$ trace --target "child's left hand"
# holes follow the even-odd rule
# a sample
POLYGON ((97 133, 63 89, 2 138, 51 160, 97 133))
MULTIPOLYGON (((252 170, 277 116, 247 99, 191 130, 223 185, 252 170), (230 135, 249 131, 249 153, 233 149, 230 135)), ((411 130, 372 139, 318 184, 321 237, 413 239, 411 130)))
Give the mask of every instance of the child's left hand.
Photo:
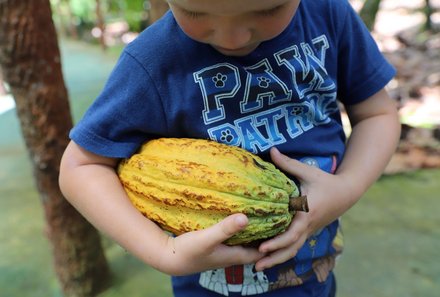
POLYGON ((268 255, 258 261, 255 266, 258 271, 269 268, 277 264, 283 263, 296 255, 307 239, 319 229, 330 223, 339 217, 346 208, 344 201, 350 200, 350 192, 344 184, 342 178, 324 171, 318 168, 307 165, 281 154, 276 148, 271 149, 271 156, 274 163, 281 169, 297 177, 301 184, 301 193, 308 196, 309 213, 301 212, 297 212, 288 229, 283 233, 273 238, 262 243, 259 248, 259 251, 268 255))
POLYGON ((400 133, 400 123, 395 101, 390 98, 386 91, 383 89, 357 104, 345 106, 352 128, 343 158, 335 174, 328 173, 318 168, 301 163, 282 154, 275 147, 271 151, 271 156, 274 163, 281 169, 296 177, 300 181, 302 194, 307 195, 310 212, 306 213, 298 212, 295 216, 286 232, 262 243, 258 250, 267 255, 260 259, 255 266, 257 270, 262 270, 284 262, 295 256, 308 237, 338 218, 357 202, 363 194, 375 181, 382 173, 393 154, 398 144, 400 133))

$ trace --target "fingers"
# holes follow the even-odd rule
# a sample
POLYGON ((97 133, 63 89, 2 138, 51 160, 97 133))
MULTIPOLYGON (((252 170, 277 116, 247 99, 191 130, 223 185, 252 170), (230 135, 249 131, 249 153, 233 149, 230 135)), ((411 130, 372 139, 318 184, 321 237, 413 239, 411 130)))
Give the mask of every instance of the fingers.
POLYGON ((281 264, 294 257, 305 242, 306 238, 307 237, 303 236, 293 244, 284 248, 275 251, 269 254, 258 261, 255 265, 255 270, 260 271, 270 268, 278 264, 281 264))
POLYGON ((260 251, 266 253, 270 253, 274 251, 288 247, 301 240, 303 234, 306 234, 307 229, 308 225, 307 224, 308 220, 305 218, 308 214, 298 213, 286 232, 282 233, 275 237, 262 243, 259 248, 260 251))
POLYGON ((258 261, 256 268, 257 270, 269 268, 273 266, 284 262, 294 257, 308 238, 307 231, 308 223, 307 214, 299 213, 287 230, 274 238, 264 242, 260 245, 259 250, 261 252, 269 255, 258 261))
MULTIPOLYGON (((175 254, 179 256, 185 268, 184 272, 198 272, 216 268, 240 264, 245 264, 254 263, 265 255, 254 248, 247 248, 240 246, 229 246, 222 244, 225 240, 229 238, 246 227, 248 223, 247 217, 243 214, 235 214, 227 217, 218 223, 206 229, 187 233, 181 235, 176 238, 175 248, 176 252, 175 254)), ((178 273, 181 274, 180 270, 178 273)))
POLYGON ((283 154, 276 148, 272 147, 270 151, 271 158, 275 165, 282 170, 294 176, 300 180, 307 180, 312 172, 315 168, 314 168, 299 161, 291 158, 283 154))
POLYGON ((215 247, 245 228, 248 223, 248 218, 243 214, 234 214, 227 217, 218 223, 209 228, 200 231, 199 235, 205 239, 205 248, 209 250, 215 247))
MULTIPOLYGON (((247 226, 248 222, 248 218, 243 214, 234 214, 227 217, 223 220, 217 224, 212 227, 214 232, 213 233, 218 236, 217 239, 217 243, 220 243, 231 237, 235 234, 242 230, 247 226), (219 229, 217 230, 214 229, 219 229)), ((215 236, 212 238, 216 238, 215 236)))
POLYGON ((271 147, 270 152, 271 158, 274 163, 282 169, 286 170, 291 168, 293 169, 297 166, 301 167, 305 165, 304 164, 281 153, 276 147, 271 147))

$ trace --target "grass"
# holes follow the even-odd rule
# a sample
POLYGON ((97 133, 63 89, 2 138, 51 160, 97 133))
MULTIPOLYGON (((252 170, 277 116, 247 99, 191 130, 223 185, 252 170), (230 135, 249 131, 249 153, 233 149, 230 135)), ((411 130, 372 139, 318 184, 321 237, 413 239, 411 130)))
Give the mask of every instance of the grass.
POLYGON ((440 170, 425 170, 416 172, 383 177, 366 193, 365 197, 343 217, 344 232, 346 237, 346 249, 336 270, 340 278, 339 282, 342 296, 397 296, 401 297, 410 296, 437 296, 440 289, 440 266, 437 259, 440 255, 440 217, 438 216, 440 184, 440 170))
MULTIPOLYGON (((440 291, 440 265, 438 261, 440 254, 440 219, 438 215, 440 186, 440 170, 424 170, 410 173, 382 177, 366 194, 342 219, 345 237, 345 250, 339 261, 336 269, 339 297, 390 297, 437 296, 440 291)), ((62 296, 52 267, 51 248, 46 238, 44 216, 38 194, 35 189, 29 161, 21 136, 18 122, 13 110, 0 115, 0 278, 0 297, 39 297, 62 296)), ((65 78, 69 90, 74 118, 78 119, 102 87, 107 76, 116 61, 115 53, 102 53, 99 48, 63 40, 62 48, 64 59, 65 78)), ((162 274, 141 263, 109 240, 103 238, 106 254, 114 276, 114 285, 99 297, 115 297, 120 296, 141 297, 171 297, 171 290, 168 276, 162 274)))

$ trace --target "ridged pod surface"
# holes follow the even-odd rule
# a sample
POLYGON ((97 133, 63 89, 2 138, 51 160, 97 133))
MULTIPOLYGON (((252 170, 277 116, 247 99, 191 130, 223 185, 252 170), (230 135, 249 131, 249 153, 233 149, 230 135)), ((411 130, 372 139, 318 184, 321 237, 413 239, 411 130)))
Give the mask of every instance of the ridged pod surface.
POLYGON ((249 217, 249 225, 242 231, 230 238, 225 243, 231 245, 245 244, 274 236, 284 231, 289 225, 295 212, 289 206, 289 201, 299 196, 299 190, 295 184, 272 164, 243 149, 207 140, 184 138, 159 138, 145 143, 135 155, 121 161, 118 168, 118 175, 133 205, 144 215, 154 221, 164 229, 178 235, 183 233, 202 229, 212 226, 230 214, 243 213, 249 217))

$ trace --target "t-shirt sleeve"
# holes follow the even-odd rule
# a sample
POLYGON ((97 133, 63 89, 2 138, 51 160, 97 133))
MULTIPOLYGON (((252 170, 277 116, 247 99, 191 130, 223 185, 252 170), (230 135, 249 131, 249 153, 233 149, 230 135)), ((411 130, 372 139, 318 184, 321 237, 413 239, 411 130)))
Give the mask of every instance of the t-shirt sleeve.
POLYGON ((338 71, 338 96, 340 101, 349 105, 358 103, 373 95, 386 86, 396 73, 394 67, 388 62, 380 51, 375 41, 362 20, 347 1, 340 1, 340 3, 346 3, 346 14, 339 34, 338 71))
POLYGON ((127 157, 134 153, 144 141, 156 135, 164 134, 167 130, 166 119, 160 97, 147 71, 128 53, 124 52, 110 75, 102 91, 77 124, 71 131, 69 136, 76 143, 85 149, 99 155, 108 157, 121 158, 127 157))

